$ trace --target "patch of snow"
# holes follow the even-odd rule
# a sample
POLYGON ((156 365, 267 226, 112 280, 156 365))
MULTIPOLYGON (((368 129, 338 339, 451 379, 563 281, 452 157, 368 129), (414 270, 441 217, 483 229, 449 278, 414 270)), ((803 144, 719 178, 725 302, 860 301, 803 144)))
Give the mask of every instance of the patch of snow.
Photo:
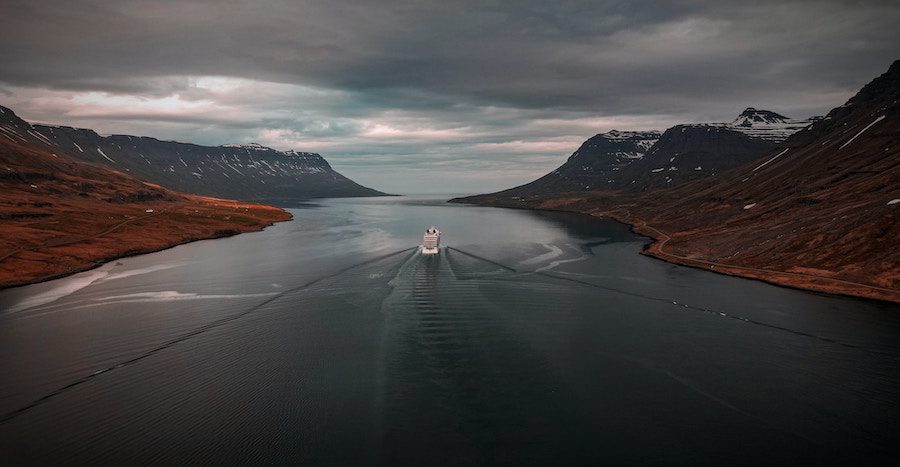
POLYGON ((98 147, 97 150, 100 155, 111 162, 115 163, 115 161, 108 156, 98 147))
POLYGON ((222 145, 222 147, 231 148, 260 151, 269 151, 273 149, 261 145, 257 143, 250 143, 248 144, 228 144, 222 145))
POLYGON ((696 171, 700 171, 702 170, 702 166, 698 166, 693 169, 696 171))
POLYGON ((900 203, 900 199, 893 199, 886 204, 888 205, 892 205, 900 203))
POLYGON ((756 206, 758 204, 756 203, 752 203, 744 206, 743 209, 746 210, 750 209, 756 206))
POLYGON ((28 141, 20 135, 15 130, 15 128, 10 127, 0 126, 0 130, 2 130, 7 133, 24 142, 28 141))
POLYGON ((874 125, 886 117, 883 114, 861 130, 849 140, 839 147, 839 149, 842 149, 848 145, 864 132, 874 125))
POLYGON ((46 137, 40 133, 36 131, 27 130, 28 133, 42 142, 48 145, 52 145, 53 143, 46 137))
POLYGON ((85 152, 83 150, 77 143, 73 142, 74 146, 81 152, 85 152))
POLYGON ((224 164, 239 174, 243 176, 244 174, 237 169, 228 163, 224 164))
POLYGON ((788 148, 787 148, 782 151, 768 160, 753 169, 753 173, 754 172, 773 161, 784 154, 790 149, 788 148))
POLYGON ((664 168, 656 168, 658 169, 653 169, 649 172, 656 173, 661 172, 666 169, 664 168))

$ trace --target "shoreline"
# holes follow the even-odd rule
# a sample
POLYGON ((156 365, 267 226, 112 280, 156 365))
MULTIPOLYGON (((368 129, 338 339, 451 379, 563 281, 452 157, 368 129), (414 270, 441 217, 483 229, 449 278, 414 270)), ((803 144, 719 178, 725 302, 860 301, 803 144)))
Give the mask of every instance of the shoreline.
POLYGON ((793 289, 900 304, 900 292, 875 286, 822 276, 756 268, 712 262, 698 258, 689 258, 666 252, 662 249, 671 237, 646 223, 634 223, 605 213, 600 215, 594 214, 587 214, 599 217, 606 217, 631 227, 632 232, 645 236, 653 240, 642 250, 641 254, 674 264, 731 276, 762 281, 770 284, 793 289))
POLYGON ((671 238, 667 234, 639 219, 616 212, 596 209, 589 211, 539 207, 527 205, 523 206, 501 204, 472 202, 461 199, 454 199, 447 202, 462 204, 469 204, 477 206, 552 212, 562 212, 610 219, 630 227, 633 232, 646 237, 652 240, 642 249, 641 254, 674 264, 731 276, 760 281, 773 285, 794 289, 890 303, 900 304, 900 291, 849 281, 821 276, 783 271, 768 270, 743 266, 711 262, 700 258, 690 258, 666 252, 663 248, 671 238))
POLYGON ((215 200, 205 197, 193 197, 193 201, 201 201, 203 205, 190 203, 177 206, 172 210, 161 210, 150 215, 131 218, 96 234, 63 241, 58 241, 18 248, 0 257, 0 290, 4 290, 51 281, 94 269, 119 259, 162 251, 192 242, 230 237, 244 233, 258 232, 277 223, 293 220, 293 215, 282 209, 270 206, 243 203, 229 200, 215 200), (205 211, 189 220, 184 216, 186 211, 198 212, 200 208, 205 211), (28 270, 28 265, 44 264, 44 268, 28 270), (55 254, 46 250, 58 250, 55 254))
POLYGON ((235 236, 246 233, 252 233, 259 232, 280 222, 288 222, 294 218, 289 219, 274 221, 266 225, 261 225, 259 229, 237 232, 233 233, 229 232, 217 232, 211 236, 190 238, 179 241, 170 245, 157 248, 136 250, 127 252, 123 254, 94 260, 83 268, 70 270, 31 280, 27 282, 8 285, 0 283, 0 291, 42 283, 64 278, 69 276, 99 268, 111 262, 121 259, 159 252, 174 248, 183 245, 199 241, 220 239, 235 236))

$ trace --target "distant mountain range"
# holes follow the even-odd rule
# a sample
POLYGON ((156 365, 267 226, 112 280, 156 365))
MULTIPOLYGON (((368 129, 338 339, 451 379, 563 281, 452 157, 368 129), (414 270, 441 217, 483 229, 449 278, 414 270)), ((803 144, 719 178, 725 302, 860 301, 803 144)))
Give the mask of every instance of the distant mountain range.
POLYGON ((756 159, 817 119, 794 120, 770 111, 747 108, 731 123, 682 124, 670 128, 661 134, 657 131, 612 131, 596 135, 583 143, 564 164, 552 172, 530 183, 498 193, 498 195, 524 197, 576 191, 613 189, 640 192, 679 185, 684 182, 711 176, 756 159))
POLYGON ((226 198, 250 200, 272 200, 339 197, 378 196, 384 193, 360 185, 335 171, 322 156, 314 153, 276 150, 256 144, 240 145, 207 146, 160 140, 154 138, 123 135, 101 136, 92 130, 62 126, 32 125, 17 117, 10 109, 0 106, 0 134, 13 141, 39 144, 58 154, 63 154, 75 160, 106 166, 177 191, 226 198))
POLYGON ((197 239, 213 238, 262 229, 271 223, 291 219, 290 213, 272 207, 175 192, 105 166, 72 159, 37 131, 18 119, 7 108, 0 108, 0 187, 0 288, 45 280, 92 268, 105 261, 124 256, 158 250, 197 239))
MULTIPOLYGON (((730 124, 679 125, 667 130, 643 156, 622 160, 611 149, 592 152, 590 164, 579 160, 577 151, 562 167, 534 182, 498 193, 461 198, 452 201, 502 206, 568 210, 614 217, 659 240, 646 251, 668 261, 805 288, 900 301, 900 227, 897 222, 900 194, 900 61, 895 61, 888 71, 864 87, 847 103, 830 111, 826 117, 797 122, 772 112, 749 108, 730 124)), ((606 148, 602 134, 588 140, 592 146, 606 148)))

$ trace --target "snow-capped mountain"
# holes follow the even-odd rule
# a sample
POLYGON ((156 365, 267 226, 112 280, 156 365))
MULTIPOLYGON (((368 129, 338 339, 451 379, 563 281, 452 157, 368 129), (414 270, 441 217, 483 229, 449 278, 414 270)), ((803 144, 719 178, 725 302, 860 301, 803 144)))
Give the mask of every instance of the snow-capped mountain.
POLYGON ((620 170, 610 187, 631 191, 644 191, 675 186, 687 181, 715 175, 723 171, 746 163, 759 157, 777 145, 773 140, 758 138, 722 125, 699 124, 675 125, 665 131, 654 145, 641 160, 637 160, 620 170))
POLYGON ((554 193, 607 190, 646 191, 658 188, 670 188, 684 182, 714 175, 753 160, 776 147, 791 135, 805 128, 819 119, 794 120, 771 111, 752 108, 745 109, 732 123, 700 123, 676 125, 661 134, 656 131, 612 131, 596 135, 583 143, 562 166, 533 182, 497 193, 503 196, 514 196, 519 199, 554 193))
POLYGON ((791 135, 805 128, 822 117, 813 117, 805 119, 792 119, 771 111, 748 107, 733 121, 727 127, 743 133, 749 136, 777 142, 784 141, 791 135))
POLYGON ((35 142, 46 146, 50 151, 66 155, 80 161, 104 165, 174 190, 218 197, 251 200, 271 200, 328 197, 376 196, 384 194, 358 184, 333 170, 323 157, 315 153, 291 151, 280 151, 257 144, 231 144, 213 147, 125 135, 100 136, 93 130, 60 126, 24 124, 2 119, 4 115, 13 115, 11 110, 0 107, 4 114, 0 115, 0 133, 9 138, 35 142))
POLYGON ((512 195, 522 194, 532 195, 544 193, 587 190, 605 187, 610 181, 615 179, 619 171, 637 160, 641 159, 660 137, 659 131, 623 131, 613 130, 606 133, 598 134, 584 142, 568 159, 564 164, 552 172, 528 184, 508 190, 504 193, 512 195))
POLYGON ((752 161, 781 146, 787 138, 822 118, 816 117, 801 120, 789 118, 774 112, 750 107, 746 109, 731 123, 704 123, 677 125, 667 130, 641 160, 637 160, 620 170, 617 178, 610 186, 631 191, 646 191, 658 188, 675 186, 688 181, 712 176, 752 161))

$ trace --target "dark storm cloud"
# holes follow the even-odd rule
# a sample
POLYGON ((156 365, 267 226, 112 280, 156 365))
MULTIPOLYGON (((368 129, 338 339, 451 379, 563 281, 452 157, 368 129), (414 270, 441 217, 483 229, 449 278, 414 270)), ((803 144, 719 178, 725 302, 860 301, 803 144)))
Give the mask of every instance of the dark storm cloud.
MULTIPOLYGON (((136 1, 132 0, 4 1, 0 18, 0 85, 5 91, 4 101, 28 116, 53 121, 53 107, 73 102, 56 112, 61 117, 119 132, 160 131, 162 137, 182 137, 209 143, 269 136, 272 143, 321 145, 336 162, 360 160, 355 154, 422 153, 421 161, 438 161, 431 145, 440 144, 448 157, 487 157, 487 152, 467 156, 461 145, 484 149, 484 144, 548 141, 547 152, 562 140, 576 142, 610 126, 665 126, 679 121, 727 120, 746 106, 768 107, 802 117, 838 105, 861 85, 887 68, 898 52, 900 9, 892 2, 848 2, 606 1, 424 1, 402 2, 348 1, 136 1), (91 93, 134 98, 134 108, 86 112, 90 104, 106 105, 107 98, 73 99, 91 93), (248 83, 226 89, 198 85, 193 77, 238 77, 248 83)), ((514 154, 497 154, 511 163, 514 154)), ((531 167, 534 175, 548 167, 531 167)))

